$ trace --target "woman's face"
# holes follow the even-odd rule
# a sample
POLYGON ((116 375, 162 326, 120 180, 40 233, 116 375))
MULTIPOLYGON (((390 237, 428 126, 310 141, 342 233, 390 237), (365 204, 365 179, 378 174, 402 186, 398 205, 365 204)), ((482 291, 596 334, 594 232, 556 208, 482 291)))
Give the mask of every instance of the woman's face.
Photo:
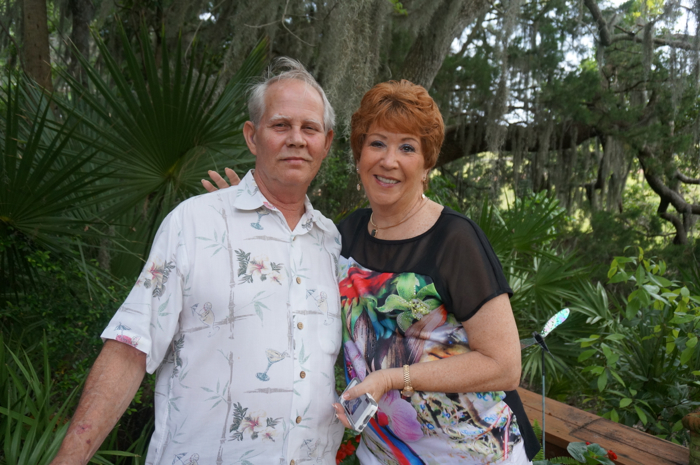
POLYGON ((358 164, 359 174, 373 209, 384 207, 403 209, 408 209, 415 204, 417 197, 423 193, 423 186, 422 181, 429 171, 424 168, 424 158, 419 136, 412 134, 405 134, 390 132, 374 124, 370 128, 365 139, 358 164))

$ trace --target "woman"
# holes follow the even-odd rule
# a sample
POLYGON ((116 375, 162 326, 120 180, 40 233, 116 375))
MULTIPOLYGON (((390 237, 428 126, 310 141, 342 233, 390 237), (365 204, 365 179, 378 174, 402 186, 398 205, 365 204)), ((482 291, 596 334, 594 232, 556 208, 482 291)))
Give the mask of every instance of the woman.
MULTIPOLYGON (((346 381, 356 377, 362 382, 344 395, 347 401, 368 392, 377 400, 380 408, 363 433, 357 454, 362 464, 408 463, 529 463, 539 446, 515 389, 520 377, 520 352, 518 334, 508 298, 512 293, 496 256, 482 231, 469 219, 423 196, 429 170, 435 165, 444 136, 444 126, 438 107, 425 89, 406 81, 379 84, 366 93, 352 120, 351 145, 358 172, 371 207, 357 211, 341 222, 342 248, 339 265, 346 381)), ((339 417, 349 427, 341 406, 333 404, 339 417)))
MULTIPOLYGON (((437 106, 425 89, 406 81, 381 83, 367 92, 352 119, 351 144, 356 165, 371 208, 356 211, 338 225, 342 238, 340 283, 346 380, 356 377, 363 381, 346 394, 346 401, 367 392, 378 400, 379 411, 365 430, 357 454, 362 464, 389 463, 528 463, 539 447, 515 390, 520 378, 520 350, 517 330, 509 302, 510 289, 495 254, 482 231, 471 220, 424 197, 423 192, 430 169, 435 165, 444 136, 444 125, 437 106)), ((342 421, 349 426, 339 404, 334 405, 342 421)))

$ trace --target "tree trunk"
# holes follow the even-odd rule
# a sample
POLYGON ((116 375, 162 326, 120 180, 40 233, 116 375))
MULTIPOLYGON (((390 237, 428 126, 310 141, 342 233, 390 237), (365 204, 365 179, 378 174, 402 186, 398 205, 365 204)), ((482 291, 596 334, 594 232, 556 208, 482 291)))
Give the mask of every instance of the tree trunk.
POLYGON ((428 25, 421 29, 405 59, 400 73, 400 77, 429 89, 443 62, 448 53, 454 39, 460 37, 464 29, 491 5, 485 0, 444 0, 440 6, 433 15, 428 25))
POLYGON ((73 46, 71 53, 72 58, 69 70, 71 74, 80 80, 83 85, 87 85, 87 77, 83 68, 78 59, 79 54, 89 60, 89 41, 90 35, 89 30, 89 26, 94 14, 94 6, 91 0, 70 0, 70 9, 72 17, 72 26, 71 39, 73 46))
POLYGON ((45 0, 23 0, 23 15, 24 25, 23 49, 25 72, 42 87, 49 92, 53 91, 51 75, 51 70, 49 46, 49 38, 47 18, 47 6, 45 0))

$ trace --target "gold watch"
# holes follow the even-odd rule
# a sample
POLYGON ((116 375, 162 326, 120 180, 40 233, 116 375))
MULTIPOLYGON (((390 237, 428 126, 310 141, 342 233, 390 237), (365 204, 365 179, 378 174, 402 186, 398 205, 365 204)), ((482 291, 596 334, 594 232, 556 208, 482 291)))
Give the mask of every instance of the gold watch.
POLYGON ((411 397, 414 393, 414 389, 411 384, 410 376, 409 365, 403 365, 403 369, 404 387, 400 394, 404 397, 411 397))

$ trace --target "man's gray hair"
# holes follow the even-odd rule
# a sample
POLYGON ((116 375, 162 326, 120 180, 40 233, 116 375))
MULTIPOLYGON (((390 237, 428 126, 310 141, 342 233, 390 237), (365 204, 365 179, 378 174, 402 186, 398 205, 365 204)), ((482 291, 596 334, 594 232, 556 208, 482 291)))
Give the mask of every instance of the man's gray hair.
POLYGON ((335 112, 328 100, 324 91, 315 79, 305 68, 301 63, 296 60, 286 57, 278 57, 268 69, 266 75, 261 82, 254 84, 249 91, 248 106, 250 118, 254 125, 257 127, 265 111, 265 93, 270 85, 283 80, 292 79, 298 80, 303 82, 317 90, 322 98, 324 108, 323 121, 326 134, 335 127, 335 112))

